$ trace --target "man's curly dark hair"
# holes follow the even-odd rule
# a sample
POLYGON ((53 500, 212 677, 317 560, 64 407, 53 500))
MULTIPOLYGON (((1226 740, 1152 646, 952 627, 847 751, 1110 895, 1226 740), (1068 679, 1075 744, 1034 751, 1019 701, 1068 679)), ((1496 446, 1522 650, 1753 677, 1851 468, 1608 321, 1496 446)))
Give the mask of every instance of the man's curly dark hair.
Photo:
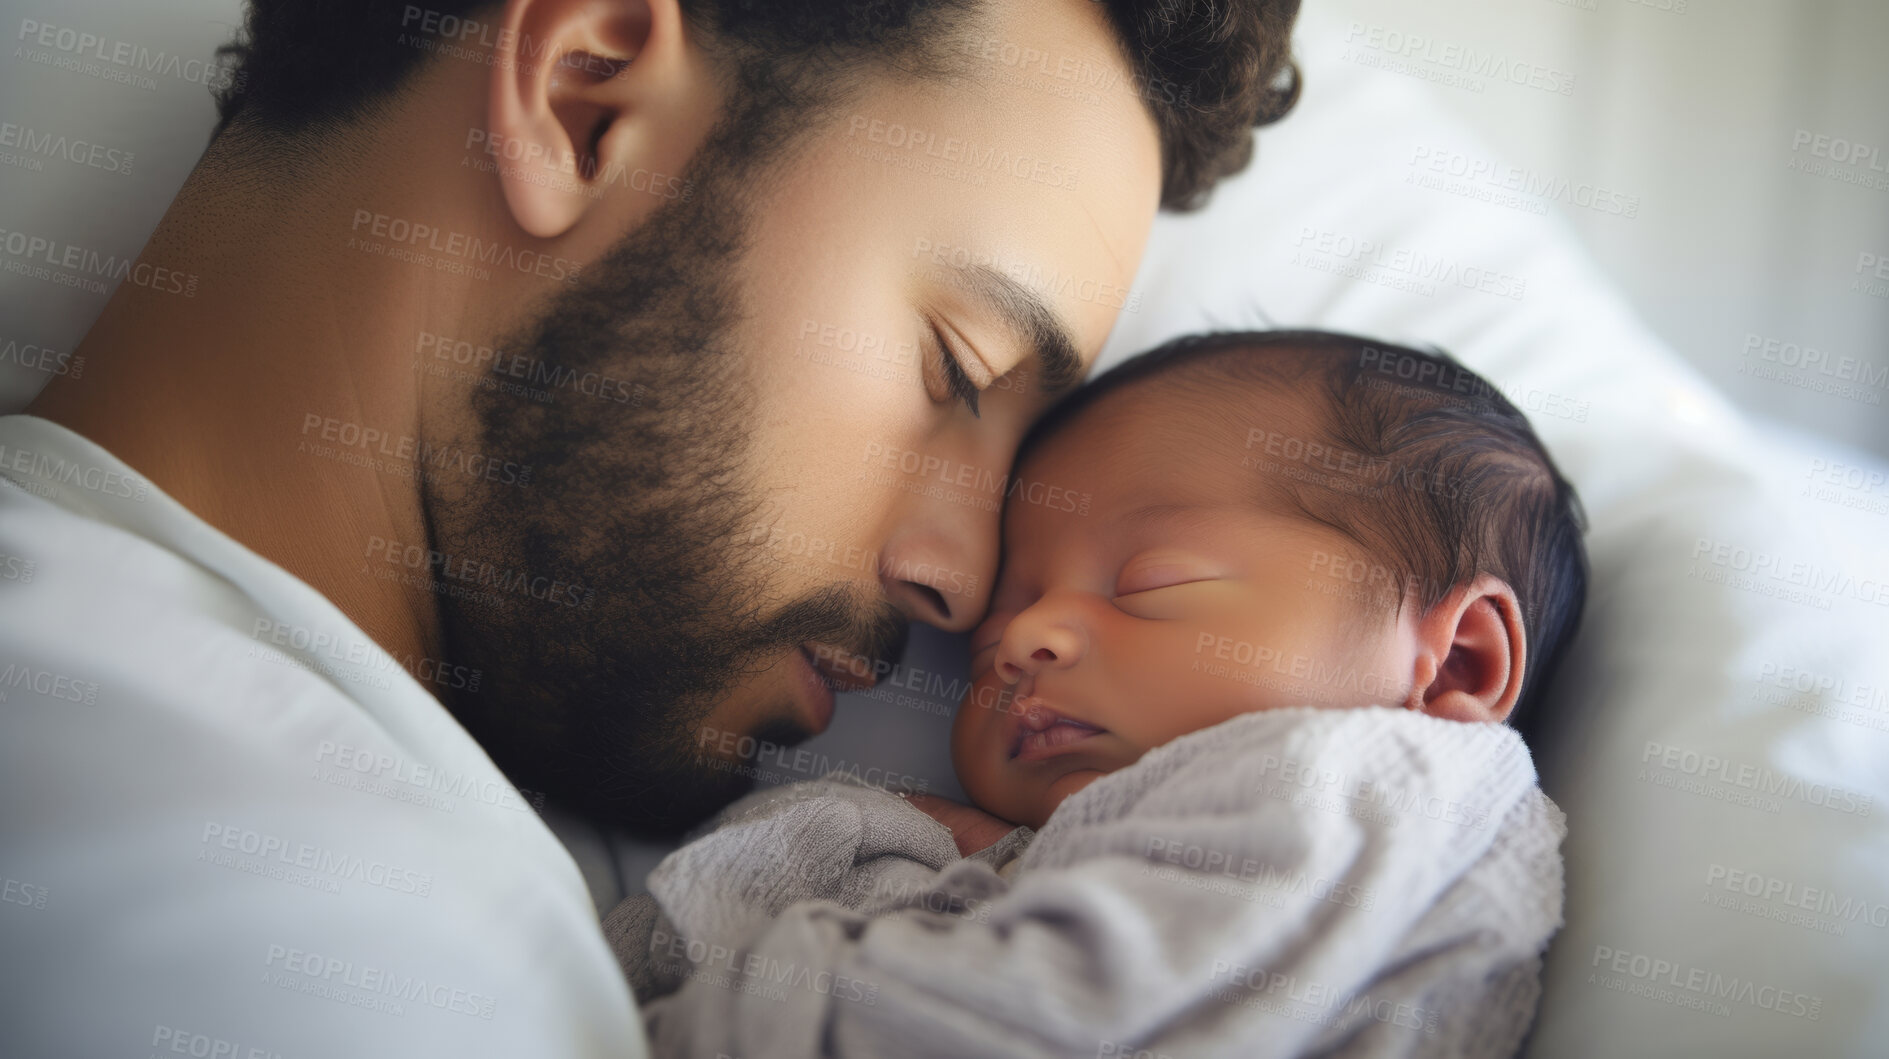
MULTIPOLYGON (((384 105, 429 58, 489 42, 496 33, 497 0, 250 0, 243 32, 220 52, 228 70, 218 94, 219 134, 233 127, 261 130, 294 142, 366 117, 384 105)), ((1300 0, 1095 0, 1106 9, 1134 75, 1128 88, 1147 104, 1159 130, 1163 157, 1163 208, 1197 209, 1218 180, 1245 167, 1253 153, 1253 129, 1284 117, 1298 98, 1300 74, 1291 59, 1289 38, 1300 0)), ((708 47, 729 57, 744 92, 776 96, 782 114, 805 115, 866 71, 896 69, 924 77, 974 71, 975 31, 992 0, 683 0, 683 10, 708 47)))

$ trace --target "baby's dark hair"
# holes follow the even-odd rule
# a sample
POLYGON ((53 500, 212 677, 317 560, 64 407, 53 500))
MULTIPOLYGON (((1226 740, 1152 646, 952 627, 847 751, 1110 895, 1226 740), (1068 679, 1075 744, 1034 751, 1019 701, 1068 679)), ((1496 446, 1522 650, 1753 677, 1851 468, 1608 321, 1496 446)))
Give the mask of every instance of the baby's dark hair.
POLYGON ((1128 360, 1063 400, 1038 421, 1023 441, 1017 462, 1106 396, 1148 381, 1200 393, 1203 417, 1236 408, 1241 386, 1263 386, 1269 393, 1322 394, 1325 406, 1301 432, 1245 431, 1250 466, 1277 471, 1263 482, 1305 515, 1351 538, 1396 588, 1394 607, 1405 605, 1405 586, 1423 612, 1481 572, 1499 577, 1513 589, 1521 608, 1527 646, 1521 696, 1507 721, 1532 744, 1544 689, 1580 622, 1588 577, 1582 505, 1521 412, 1491 384, 1439 350, 1427 352, 1332 331, 1209 332, 1178 338, 1128 360))

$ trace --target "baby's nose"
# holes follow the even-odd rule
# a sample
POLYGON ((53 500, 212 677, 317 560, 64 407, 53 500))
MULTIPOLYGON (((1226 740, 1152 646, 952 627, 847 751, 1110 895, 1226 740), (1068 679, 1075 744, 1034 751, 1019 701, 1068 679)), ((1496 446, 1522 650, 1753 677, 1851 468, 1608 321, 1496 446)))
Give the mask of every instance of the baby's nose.
MULTIPOLYGON (((998 664, 999 675, 1008 683, 1017 683, 1026 675, 1033 675, 1042 667, 1039 665, 1021 664, 1000 660, 998 664)), ((1058 657, 1047 648, 1038 648, 1030 657, 1029 662, 1042 663, 1053 663, 1058 661, 1058 657)))
POLYGON ((1027 611, 1011 621, 998 650, 995 669, 1006 683, 1017 683, 1027 675, 1034 676, 1046 670, 1072 667, 1083 654, 1085 638, 1079 629, 1044 615, 1034 615, 1027 611))

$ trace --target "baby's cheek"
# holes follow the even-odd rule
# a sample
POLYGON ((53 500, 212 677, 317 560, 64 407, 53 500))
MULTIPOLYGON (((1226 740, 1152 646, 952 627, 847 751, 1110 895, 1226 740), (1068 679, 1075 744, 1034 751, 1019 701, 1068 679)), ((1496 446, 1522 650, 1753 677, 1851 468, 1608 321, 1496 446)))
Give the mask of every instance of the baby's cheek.
POLYGON ((954 754, 970 751, 975 743, 993 738, 1002 727, 1004 718, 1014 713, 1015 689, 1004 683, 992 669, 976 677, 960 703, 953 722, 952 740, 954 754))
POLYGON ((989 811, 997 811, 994 804, 1003 800, 1000 778, 1000 762, 1007 748, 1001 747, 1004 712, 1014 697, 994 672, 988 671, 975 680, 962 701, 954 718, 951 735, 951 752, 954 770, 967 793, 975 803, 989 811))
POLYGON ((1236 638, 1177 624, 1143 645, 1139 663, 1120 667, 1110 684, 1131 706, 1117 731, 1144 751, 1243 714, 1276 706, 1266 676, 1253 667, 1253 647, 1236 638), (1236 654, 1246 658, 1246 665, 1236 659, 1236 654))

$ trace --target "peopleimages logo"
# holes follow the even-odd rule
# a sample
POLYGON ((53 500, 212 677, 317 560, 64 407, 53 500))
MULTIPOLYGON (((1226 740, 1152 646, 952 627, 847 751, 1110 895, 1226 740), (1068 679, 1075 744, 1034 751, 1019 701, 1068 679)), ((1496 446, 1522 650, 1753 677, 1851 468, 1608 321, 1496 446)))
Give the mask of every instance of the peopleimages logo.
POLYGON ((561 176, 571 180, 531 182, 570 191, 583 191, 595 198, 603 190, 599 185, 613 184, 668 200, 687 200, 692 196, 693 184, 679 177, 641 168, 631 169, 615 161, 604 161, 566 149, 555 151, 534 140, 511 137, 475 127, 469 128, 463 149, 487 155, 478 165, 483 172, 498 168, 500 163, 516 163, 503 169, 508 176, 561 176))
POLYGON ((848 123, 848 138, 937 163, 943 176, 958 172, 979 177, 989 173, 1005 174, 1058 189, 1075 190, 1080 182, 1080 171, 1064 163, 975 142, 866 115, 853 114, 848 123))
POLYGON ((89 74, 154 91, 157 82, 146 74, 178 79, 216 89, 243 84, 241 76, 233 74, 213 60, 191 59, 124 40, 115 40, 95 33, 24 17, 15 38, 24 46, 16 50, 14 58, 89 74))
MULTIPOLYGON (((1194 661, 1188 670, 1214 676, 1258 677, 1261 671, 1302 682, 1308 686, 1337 691, 1350 691, 1393 699, 1403 697, 1402 682, 1390 675, 1374 673, 1353 665, 1331 662, 1296 652, 1286 653, 1273 647, 1204 631, 1197 635, 1194 661), (1253 668, 1240 672, 1218 662, 1253 668)), ((1255 679, 1245 679, 1246 683, 1263 683, 1255 679)))
MULTIPOLYGON (((410 793, 419 792, 524 812, 542 807, 542 795, 521 790, 487 772, 434 765, 391 754, 381 749, 322 740, 316 748, 314 778, 330 782, 339 777, 351 776, 396 785, 410 793)), ((397 799, 424 802, 421 797, 397 799)))
POLYGON ((1713 581, 1738 587, 1759 589, 1783 587, 1847 598, 1869 605, 1889 607, 1889 582, 1880 577, 1856 576, 1844 570, 1827 568, 1789 556, 1751 549, 1735 543, 1711 538, 1697 538, 1691 552, 1694 568, 1714 571, 1713 581))
POLYGON ((0 265, 6 271, 102 294, 110 293, 107 281, 127 283, 157 292, 195 298, 199 283, 199 276, 139 260, 136 255, 123 257, 29 232, 0 229, 0 253, 9 259, 0 265))
POLYGON ((14 364, 24 369, 76 379, 83 377, 85 358, 81 355, 75 356, 68 351, 58 351, 46 346, 11 338, 0 341, 0 364, 14 364))
POLYGON ((1274 864, 1258 857, 1236 857, 1223 850, 1207 847, 1176 837, 1149 836, 1143 854, 1149 861, 1183 867, 1194 873, 1217 876, 1285 894, 1305 894, 1316 900, 1367 910, 1373 907, 1376 897, 1368 887, 1321 877, 1308 876, 1303 870, 1282 871, 1274 864))
POLYGON ((49 484, 65 485, 84 489, 102 495, 143 502, 150 493, 150 485, 134 475, 68 460, 56 455, 0 445, 0 466, 49 484))
POLYGON ((74 138, 12 122, 0 122, 0 148, 9 148, 37 158, 50 158, 121 175, 131 174, 134 152, 79 138, 74 138))
POLYGON ((1435 1036, 1439 1030, 1441 1014, 1439 1010, 1372 996, 1364 991, 1344 988, 1317 979, 1217 958, 1213 963, 1210 978, 1215 983, 1226 982, 1230 985, 1213 993, 1214 998, 1244 1007, 1255 1007, 1275 1015, 1327 1026, 1362 1016, 1387 1024, 1435 1036))
POLYGON ((425 251, 459 263, 494 266, 557 281, 576 281, 581 271, 581 264, 568 259, 481 238, 475 235, 443 229, 435 225, 380 213, 364 208, 358 208, 353 212, 351 245, 371 250, 392 244, 407 251, 425 251), (385 241, 381 243, 358 243, 365 238, 385 241))
POLYGON ((97 682, 75 678, 65 674, 38 669, 19 663, 8 663, 0 675, 0 703, 6 702, 11 692, 22 690, 30 691, 42 697, 89 706, 96 706, 100 687, 97 682))
POLYGON ((417 584, 437 575, 442 584, 485 590, 494 598, 486 602, 522 597, 567 608, 588 608, 594 599, 595 590, 578 582, 521 569, 499 566, 478 558, 450 553, 370 535, 364 557, 380 562, 378 570, 406 583, 417 584))
POLYGON ((1295 253, 1290 263, 1299 267, 1402 290, 1424 297, 1434 297, 1440 288, 1459 287, 1519 302, 1526 296, 1527 280, 1414 247, 1392 245, 1342 232, 1302 225, 1294 242, 1295 253))
POLYGON ((1330 794, 1342 799, 1329 807, 1364 818, 1374 818, 1394 827, 1396 818, 1379 810, 1407 817, 1421 816, 1430 820, 1480 830, 1490 826, 1488 809, 1412 789, 1398 789, 1366 776, 1353 776, 1318 764, 1267 754, 1262 757, 1260 772, 1262 781, 1255 791, 1273 797, 1295 798, 1301 794, 1330 794))
POLYGON ((658 929, 652 932, 650 946, 652 954, 667 958, 671 964, 686 960, 696 972, 722 972, 721 983, 731 988, 772 988, 779 993, 763 994, 784 1001, 787 995, 779 987, 791 987, 835 999, 875 1006, 878 992, 877 984, 851 976, 779 959, 760 953, 689 938, 658 929))
POLYGON ((1853 382, 1880 390, 1889 387, 1889 365, 1874 364, 1849 354, 1838 354, 1793 342, 1747 332, 1741 353, 1743 357, 1762 361, 1844 382, 1853 382))
POLYGON ((643 386, 596 371, 583 371, 551 364, 539 358, 434 333, 423 331, 418 334, 415 352, 418 364, 430 360, 451 368, 464 369, 470 379, 480 382, 492 381, 505 390, 528 396, 543 392, 549 400, 549 391, 562 389, 581 395, 621 403, 639 403, 643 392, 643 386), (520 380, 517 387, 510 387, 509 380, 520 380))
POLYGON ((1823 998, 1751 979, 1642 953, 1633 952, 1597 944, 1589 968, 1589 982, 1683 1007, 1693 1007, 1729 1016, 1727 1001, 1813 1021, 1820 1020, 1823 998))
POLYGON ((419 897, 430 897, 434 883, 431 874, 407 867, 228 823, 207 822, 203 830, 198 860, 235 868, 255 870, 259 874, 300 871, 309 875, 318 885, 352 882, 419 897))
MULTIPOLYGON (((924 585, 948 594, 962 596, 977 592, 980 576, 903 556, 890 557, 849 541, 790 531, 778 525, 758 525, 741 538, 747 546, 764 548, 776 559, 785 563, 806 559, 802 566, 817 576, 822 567, 840 568, 924 585)), ((862 677, 870 670, 883 675, 891 669, 891 663, 882 661, 869 667, 866 661, 849 655, 837 660, 862 677)))
POLYGON ((1507 205, 1516 205, 1530 212, 1544 212, 1547 202, 1630 219, 1637 216, 1641 203, 1640 197, 1591 183, 1576 181, 1444 147, 1417 146, 1409 163, 1411 172, 1405 182, 1447 191, 1459 190, 1468 197, 1481 198, 1507 205), (1493 198, 1494 193, 1506 193, 1517 197, 1512 201, 1493 198))
POLYGON ((859 784, 893 792, 928 793, 928 780, 879 766, 837 758, 803 748, 792 747, 736 731, 704 727, 699 731, 697 763, 715 770, 765 779, 759 774, 779 770, 775 775, 792 775, 830 779, 835 774, 843 774, 859 784))
POLYGON ((1861 922, 1880 929, 1889 928, 1889 904, 1834 892, 1826 888, 1805 885, 1757 872, 1715 863, 1708 867, 1706 881, 1708 886, 1813 913, 1849 923, 1861 922))
POLYGON ((1878 145, 1798 127, 1792 136, 1791 155, 1786 168, 1845 183, 1877 190, 1889 190, 1889 155, 1878 145))
POLYGON ((347 1004, 403 1016, 401 1002, 422 1004, 448 1012, 489 1020, 495 1016, 496 998, 484 994, 366 964, 272 943, 267 949, 263 982, 347 1004))
POLYGON ((186 1055, 198 1059, 283 1059, 281 1051, 258 1045, 245 1045, 238 1040, 158 1023, 154 1028, 150 1046, 154 1052, 186 1055))
POLYGON ((1852 791, 1836 785, 1812 781, 1746 762, 1740 762, 1713 754, 1647 740, 1640 763, 1671 773, 1770 796, 1797 800, 1807 805, 1848 815, 1867 817, 1873 813, 1873 796, 1852 791))
POLYGON ((1574 91, 1576 75, 1496 52, 1376 25, 1351 21, 1344 37, 1347 59, 1359 63, 1364 57, 1352 55, 1352 48, 1362 48, 1380 58, 1375 61, 1362 63, 1476 92, 1485 91, 1482 79, 1533 88, 1555 94, 1568 95, 1574 91))
MULTIPOLYGON (((367 640, 340 635, 330 630, 318 630, 258 616, 253 622, 251 635, 256 641, 310 656, 315 671, 349 680, 351 669, 366 677, 382 677, 396 668, 403 669, 416 680, 463 691, 478 692, 483 670, 449 663, 421 655, 398 656, 367 640)), ((283 652, 274 652, 291 665, 302 660, 283 652)), ((374 681, 376 687, 391 687, 390 681, 374 681)))
POLYGON ((532 467, 451 445, 442 445, 350 421, 311 412, 304 414, 301 430, 303 451, 330 457, 337 452, 357 453, 368 458, 348 461, 385 470, 373 457, 384 457, 405 468, 429 471, 452 471, 470 478, 481 479, 508 485, 529 486, 532 467), (332 452, 309 447, 310 441, 332 443, 332 452))

